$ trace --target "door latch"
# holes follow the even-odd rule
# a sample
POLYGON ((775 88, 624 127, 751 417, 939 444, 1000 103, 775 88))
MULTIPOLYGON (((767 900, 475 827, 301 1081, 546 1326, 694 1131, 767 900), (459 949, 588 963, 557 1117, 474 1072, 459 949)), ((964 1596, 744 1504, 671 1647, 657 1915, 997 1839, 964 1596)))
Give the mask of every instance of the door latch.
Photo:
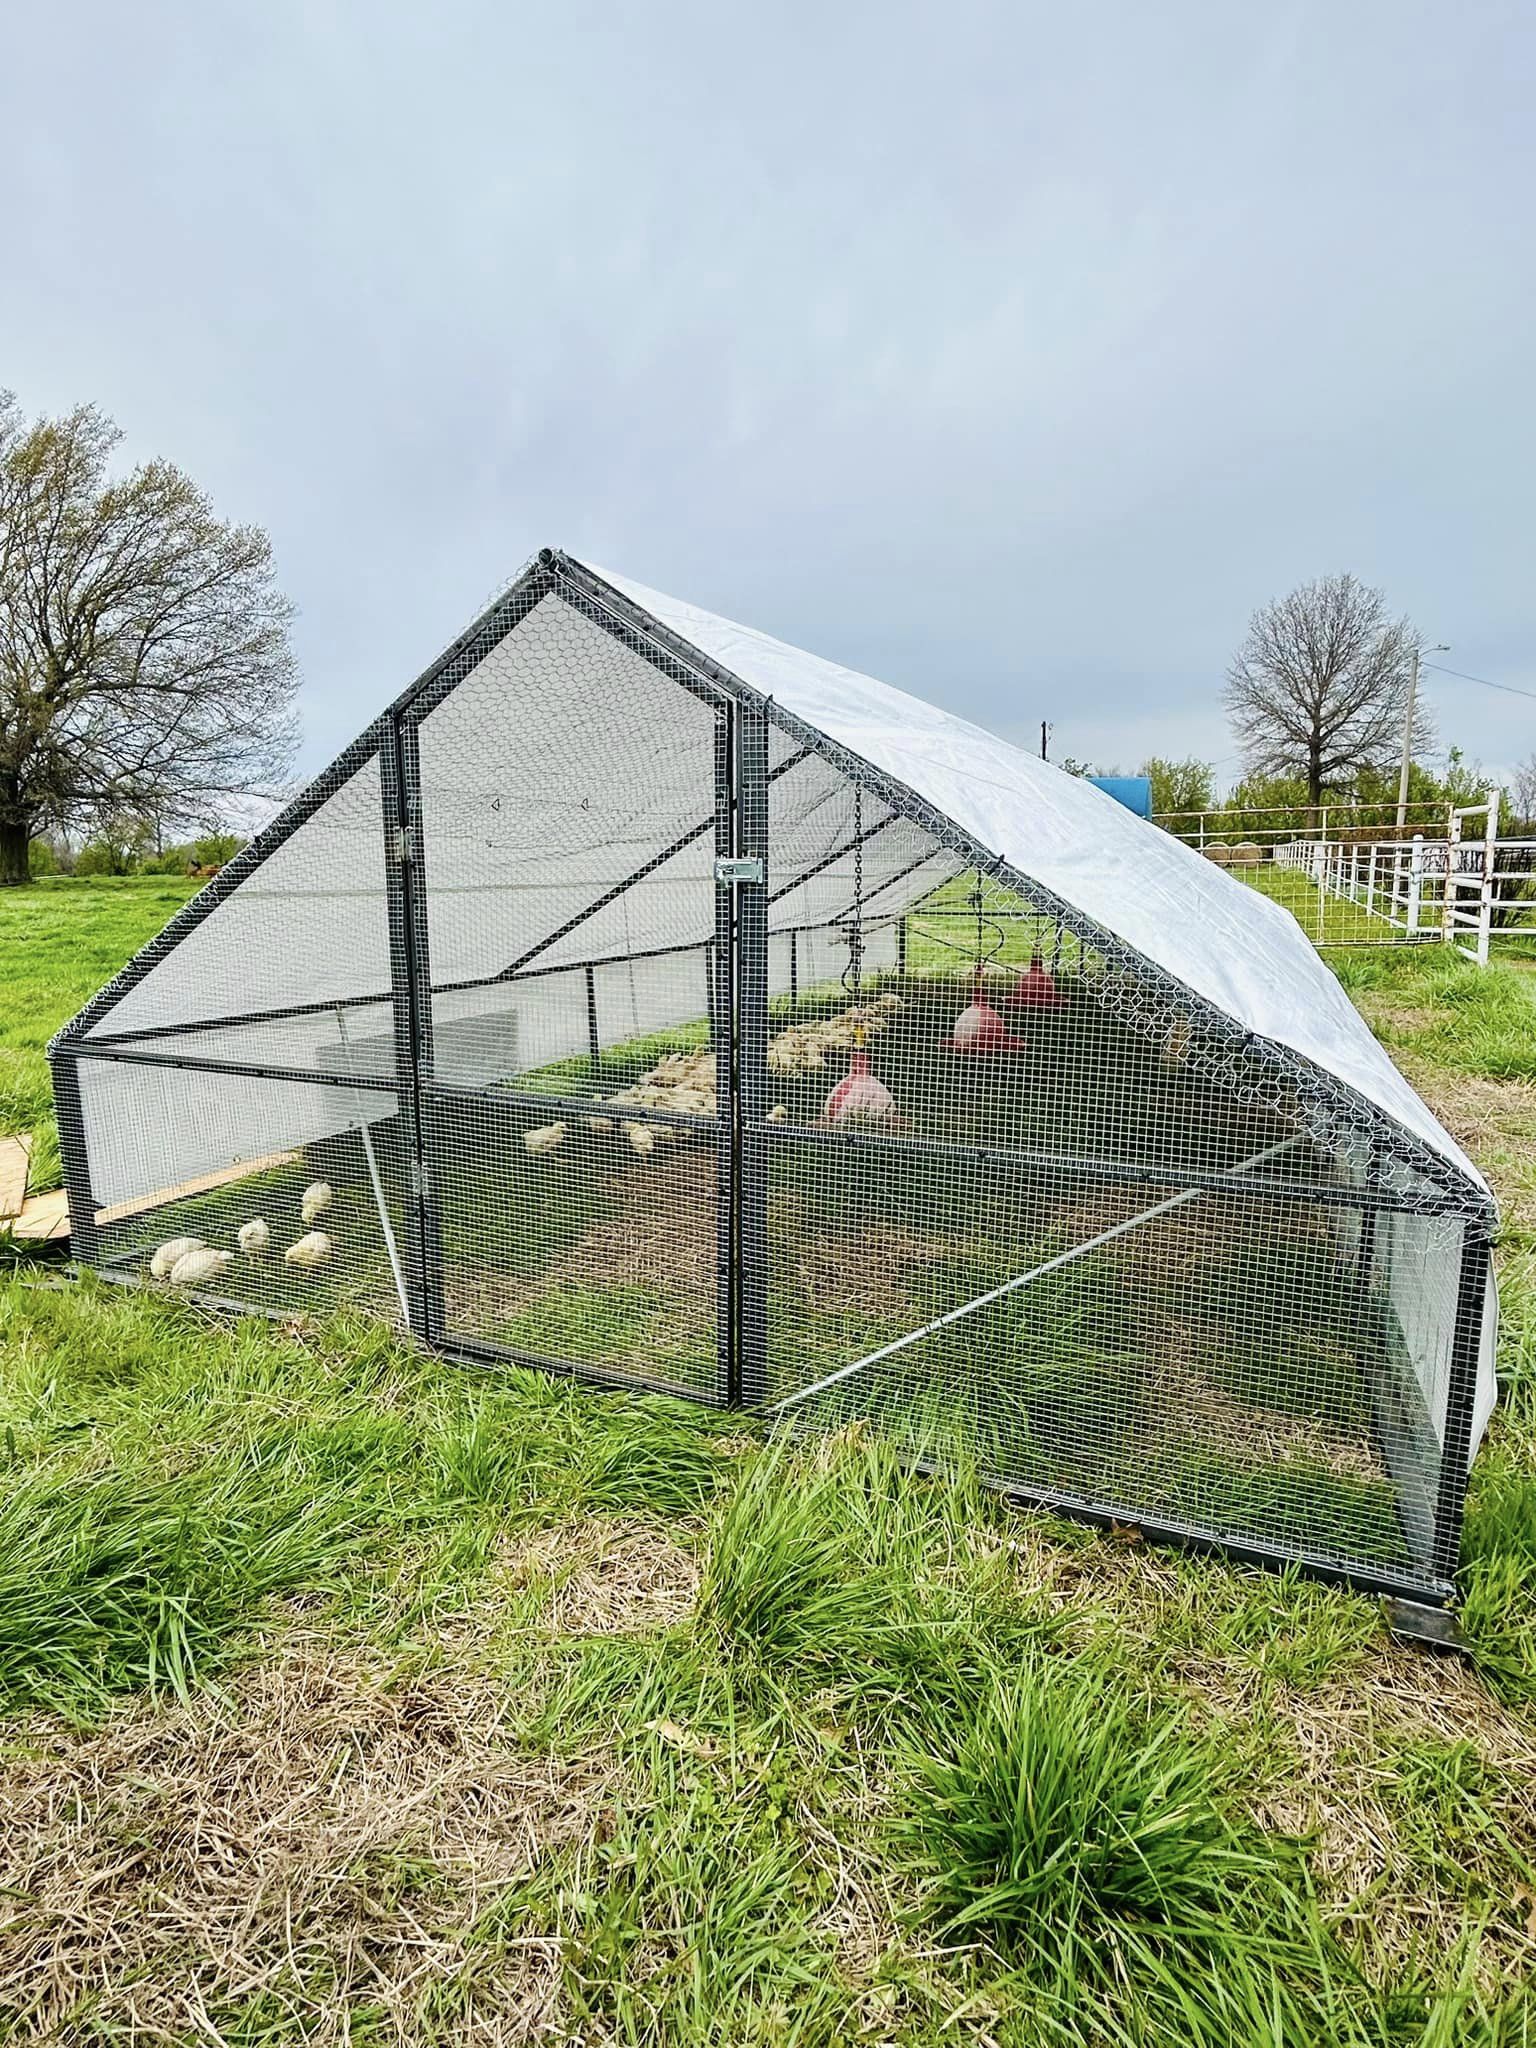
POLYGON ((746 858, 717 858, 712 866, 715 882, 722 886, 735 886, 748 883, 762 883, 765 879, 765 864, 761 858, 750 857, 746 858))

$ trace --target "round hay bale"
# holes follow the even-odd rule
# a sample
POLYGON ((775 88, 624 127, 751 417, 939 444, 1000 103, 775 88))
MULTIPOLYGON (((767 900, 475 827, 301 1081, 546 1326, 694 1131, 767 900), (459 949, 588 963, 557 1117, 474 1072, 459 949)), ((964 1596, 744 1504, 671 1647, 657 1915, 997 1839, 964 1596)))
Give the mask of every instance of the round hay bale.
POLYGON ((1255 842, 1246 841, 1239 843, 1231 849, 1230 858, 1232 864, 1250 865, 1262 862, 1265 857, 1264 849, 1255 842))
POLYGON ((1217 843, 1206 847, 1203 854, 1206 859, 1223 866, 1228 864, 1232 856, 1232 849, 1221 843, 1217 843))

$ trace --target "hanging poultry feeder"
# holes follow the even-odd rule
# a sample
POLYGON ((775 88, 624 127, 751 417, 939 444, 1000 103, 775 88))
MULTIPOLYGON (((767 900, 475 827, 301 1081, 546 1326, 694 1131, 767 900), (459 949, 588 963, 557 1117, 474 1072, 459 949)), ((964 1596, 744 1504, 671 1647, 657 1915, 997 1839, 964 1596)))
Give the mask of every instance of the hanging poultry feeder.
POLYGON ((826 1126, 875 1125, 898 1127, 902 1121, 892 1094, 873 1072, 866 1045, 862 1006, 862 953, 863 873, 862 792, 854 790, 854 897, 852 921, 849 928, 849 963, 842 976, 843 987, 851 997, 856 1014, 849 1073, 830 1090, 823 1107, 822 1122, 826 1126))
POLYGON ((857 1043, 851 1054, 849 1073, 830 1091, 824 1106, 822 1122, 830 1126, 863 1124, 898 1125, 901 1120, 891 1093, 872 1071, 869 1052, 857 1043))
POLYGON ((956 1018, 947 1049, 955 1052, 974 1055, 1023 1049, 1025 1041, 1013 1034, 1002 1016, 985 998, 983 992, 983 964, 978 961, 975 971, 972 1004, 956 1018))
POLYGON ((1005 935, 1001 927, 994 924, 995 939, 990 949, 985 947, 984 932, 988 922, 983 915, 984 899, 979 877, 969 899, 976 912, 976 935, 972 1002, 956 1019, 946 1049, 971 1056, 1023 1049, 1024 1041, 1011 1033, 1003 1017, 986 999, 984 993, 984 974, 987 963, 1003 946, 1005 935))
POLYGON ((1057 986, 1054 976, 1044 965, 1039 947, 1033 951, 1028 968, 1017 979, 1005 999, 1006 1005, 1014 1009, 1055 1009, 1063 1006, 1065 998, 1057 986))

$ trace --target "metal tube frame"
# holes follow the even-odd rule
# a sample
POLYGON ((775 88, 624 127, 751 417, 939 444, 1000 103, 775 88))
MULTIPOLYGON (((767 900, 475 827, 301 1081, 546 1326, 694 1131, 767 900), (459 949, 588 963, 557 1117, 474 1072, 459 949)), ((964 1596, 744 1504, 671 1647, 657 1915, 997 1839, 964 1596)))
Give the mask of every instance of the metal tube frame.
MULTIPOLYGON (((1023 1169, 1344 1204, 1369 1216, 1393 1210, 1461 1215, 1465 1228, 1435 1530, 1434 1583, 1142 1518, 1148 1536, 1303 1569, 1418 1600, 1449 1597, 1459 1544, 1494 1207, 1456 1168, 1346 1085, 1279 1043, 1261 1039, 962 830, 913 789, 778 706, 571 559, 547 549, 438 659, 63 1029, 50 1046, 77 1257, 88 1263, 99 1253, 76 1060, 87 1056, 336 1087, 342 1076, 308 1069, 145 1050, 144 1039, 209 1028, 209 1020, 130 1031, 98 1030, 118 1003, 357 772, 378 760, 383 800, 391 964, 390 991, 342 999, 345 1008, 390 1004, 395 1048, 393 1075, 350 1082, 398 1098, 410 1132, 419 1227, 408 1249, 413 1333, 444 1355, 497 1364, 515 1353, 448 1334, 442 1303, 443 1261, 430 1172, 431 1105, 464 1095, 519 1111, 529 1098, 452 1088, 434 1080, 429 922, 423 861, 418 732, 423 719, 539 604, 555 596, 711 707, 718 720, 715 814, 682 844, 712 829, 719 857, 763 857, 765 880, 718 889, 714 937, 696 943, 713 953, 712 1008, 716 1018, 721 1302, 718 1388, 674 1389, 700 1399, 761 1404, 766 1395, 766 1166, 773 1141, 872 1142, 766 1123, 768 733, 775 727, 799 750, 773 774, 815 755, 888 808, 886 824, 909 820, 931 836, 932 848, 879 892, 945 856, 1022 895, 1034 910, 1197 1025, 1194 1063, 1219 1085, 1255 1062, 1289 1090, 1302 1132, 1325 1144, 1338 1127, 1371 1132, 1389 1160, 1412 1171, 1422 1192, 1410 1200, 1383 1188, 1318 1187, 1021 1153, 978 1153, 886 1136, 875 1142, 1023 1169)), ((596 1060, 594 960, 534 968, 532 953, 495 975, 450 986, 465 990, 528 974, 586 969, 592 1049, 596 1060)), ((999 1485, 1010 1498, 1099 1521, 1127 1519, 1090 1501, 999 1485)), ((601 1384, 634 1388, 631 1377, 523 1354, 522 1361, 601 1384)), ((336 1009, 334 998, 227 1021, 255 1023, 336 1009)), ((539 1096, 540 1112, 603 1113, 595 1102, 539 1096)), ((906 967, 905 903, 897 906, 901 968, 906 967)), ((636 1120, 668 1120, 666 1112, 633 1110, 636 1120)), ((781 897, 811 878, 805 874, 780 886, 781 897)))

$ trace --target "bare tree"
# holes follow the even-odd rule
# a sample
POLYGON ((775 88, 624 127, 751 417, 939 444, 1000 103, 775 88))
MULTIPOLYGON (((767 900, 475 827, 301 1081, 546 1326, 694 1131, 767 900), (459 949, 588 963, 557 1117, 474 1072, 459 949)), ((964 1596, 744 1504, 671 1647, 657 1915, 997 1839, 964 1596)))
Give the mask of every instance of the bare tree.
POLYGON ((1511 822, 1518 823, 1528 831, 1536 828, 1536 752, 1532 752, 1513 772, 1508 791, 1508 801, 1512 815, 1511 822))
POLYGON ((283 777, 293 751, 295 677, 286 634, 292 609, 273 585, 270 542, 260 529, 224 523, 192 481, 168 463, 151 461, 115 481, 107 473, 120 430, 93 406, 25 425, 10 395, 0 392, 0 885, 26 881, 28 840, 40 829, 119 810, 187 825, 216 822, 226 798, 269 788, 283 777))
MULTIPOLYGON (((1229 667, 1224 700, 1249 774, 1304 777, 1310 805, 1364 768, 1385 768, 1399 755, 1406 716, 1411 658, 1419 637, 1406 619, 1389 619, 1382 593, 1345 574, 1307 583, 1252 615, 1245 641, 1229 667)), ((1432 744, 1433 726, 1421 703, 1414 708, 1413 747, 1417 753, 1432 744)))

